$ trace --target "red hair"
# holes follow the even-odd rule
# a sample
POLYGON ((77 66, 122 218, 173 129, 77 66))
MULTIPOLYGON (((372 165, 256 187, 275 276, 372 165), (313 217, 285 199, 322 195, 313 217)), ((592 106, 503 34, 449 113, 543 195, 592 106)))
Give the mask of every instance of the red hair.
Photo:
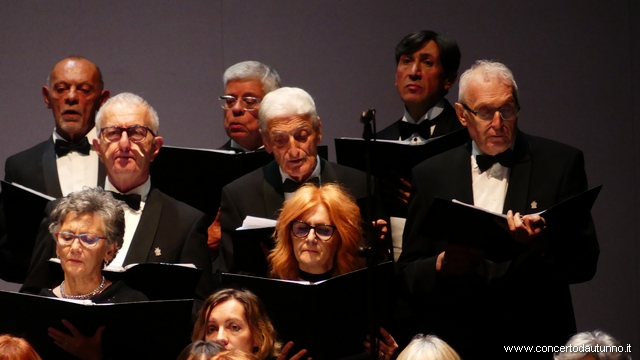
POLYGON ((270 275, 278 279, 299 280, 299 266, 294 254, 290 228, 290 221, 298 220, 307 212, 321 205, 327 209, 329 216, 339 235, 335 238, 339 241, 334 258, 334 267, 332 277, 353 271, 364 267, 364 259, 358 256, 358 250, 363 241, 363 234, 361 224, 360 210, 352 196, 341 185, 334 183, 327 183, 319 187, 313 184, 306 184, 299 188, 293 196, 285 202, 279 217, 274 234, 275 246, 267 258, 270 264, 270 275))
POLYGON ((0 335, 0 360, 42 360, 41 358, 27 341, 21 338, 6 334, 4 335, 0 335))

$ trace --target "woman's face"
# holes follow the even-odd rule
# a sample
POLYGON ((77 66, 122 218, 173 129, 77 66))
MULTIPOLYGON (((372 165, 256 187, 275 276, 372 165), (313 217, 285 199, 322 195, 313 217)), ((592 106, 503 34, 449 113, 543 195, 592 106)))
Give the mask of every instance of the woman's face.
MULTIPOLYGON (((334 257, 341 237, 336 229, 331 237, 325 241, 318 238, 314 229, 311 229, 305 238, 296 237, 292 232, 291 237, 293 244, 293 250, 301 270, 313 274, 321 274, 327 272, 333 268, 334 257)), ((312 226, 323 225, 333 225, 328 212, 325 206, 321 204, 316 207, 308 211, 297 219, 312 226)))
POLYGON ((231 299, 215 306, 210 313, 206 329, 205 340, 218 342, 230 350, 235 349, 248 353, 254 353, 253 348, 258 345, 255 344, 252 333, 246 318, 244 307, 237 299, 231 299))
MULTIPOLYGON (((84 277, 102 273, 101 272, 103 261, 109 261, 113 258, 116 248, 116 244, 107 245, 106 239, 98 241, 94 247, 88 247, 83 244, 79 238, 74 238, 69 246, 63 246, 56 242, 56 253, 60 259, 62 268, 66 276, 77 277, 84 277)), ((101 218, 97 215, 89 213, 83 213, 79 214, 72 212, 67 215, 60 226, 59 232, 68 232, 76 235, 85 234, 92 234, 100 236, 105 236, 104 224, 101 218)))

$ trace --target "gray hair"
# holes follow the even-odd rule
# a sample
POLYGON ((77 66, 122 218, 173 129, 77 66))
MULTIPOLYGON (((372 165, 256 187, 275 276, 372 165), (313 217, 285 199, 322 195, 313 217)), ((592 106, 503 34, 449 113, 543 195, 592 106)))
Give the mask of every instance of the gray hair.
POLYGON ((631 356, 623 351, 625 351, 624 347, 613 337, 604 331, 597 330, 592 332, 581 332, 571 337, 566 344, 564 352, 559 352, 554 355, 554 360, 579 360, 589 355, 593 356, 598 360, 631 360, 631 356))
POLYGON ((229 81, 236 80, 248 80, 253 79, 261 82, 263 86, 263 90, 265 94, 270 92, 279 88, 281 83, 280 76, 274 69, 267 65, 256 61, 245 61, 233 65, 224 72, 223 78, 223 82, 226 87, 229 81))
POLYGON ((266 95, 262 101, 259 110, 259 118, 261 131, 266 135, 269 120, 280 117, 286 117, 297 116, 306 117, 312 120, 314 129, 318 131, 318 116, 316 110, 315 103, 312 97, 303 89, 290 87, 284 87, 273 91, 266 95))
POLYGON ((458 101, 464 104, 466 96, 466 92, 468 84, 471 80, 481 75, 483 81, 488 82, 493 78, 497 78, 501 81, 509 84, 512 88, 513 95, 517 105, 519 105, 518 88, 512 72, 502 63, 489 60, 478 60, 460 76, 459 87, 458 101))
POLYGON ((425 359, 448 360, 460 360, 460 356, 445 342, 436 336, 430 335, 425 336, 422 334, 418 334, 413 339, 399 355, 397 360, 410 360, 425 359))
POLYGON ((95 118, 97 135, 99 137, 101 130, 101 123, 104 117, 104 113, 109 107, 117 104, 120 105, 125 105, 131 107, 142 106, 147 109, 149 116, 152 130, 157 136, 159 129, 159 121, 157 113, 149 103, 141 97, 135 94, 124 92, 110 98, 102 105, 97 113, 95 118))
POLYGON ((94 188, 86 188, 81 191, 71 193, 59 201, 49 216, 50 222, 49 231, 55 238, 55 234, 60 228, 68 215, 72 213, 79 214, 85 213, 98 215, 104 223, 105 233, 107 244, 117 244, 117 250, 122 247, 125 229, 125 219, 123 206, 121 201, 114 199, 111 193, 99 187, 94 188))

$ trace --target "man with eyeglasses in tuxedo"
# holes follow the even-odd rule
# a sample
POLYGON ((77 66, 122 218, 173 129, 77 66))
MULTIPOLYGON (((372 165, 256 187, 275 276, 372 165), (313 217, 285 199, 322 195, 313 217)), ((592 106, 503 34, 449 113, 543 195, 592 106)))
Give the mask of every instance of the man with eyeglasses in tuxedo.
MULTIPOLYGON (((143 98, 130 93, 121 93, 106 102, 96 116, 97 138, 93 140, 93 145, 107 171, 105 190, 112 191, 114 198, 124 201, 126 228, 122 247, 109 266, 120 267, 135 263, 155 262, 160 263, 191 263, 203 271, 195 295, 195 299, 205 299, 213 290, 213 280, 211 276, 211 265, 206 243, 207 218, 202 212, 170 197, 153 187, 149 173, 150 165, 162 147, 164 140, 158 133, 159 127, 158 114, 143 98)), ((55 256, 55 245, 45 229, 41 229, 28 275, 21 291, 37 294, 42 288, 49 288, 61 279, 53 279, 48 267, 48 259, 55 256)))
MULTIPOLYGON (((413 304, 413 310, 422 323, 421 332, 434 333, 450 344, 465 359, 507 358, 514 356, 505 352, 503 345, 563 344, 576 330, 569 285, 593 279, 600 250, 590 213, 566 214, 564 221, 546 219, 537 213, 586 190, 587 182, 582 151, 564 144, 526 134, 517 128, 520 108, 517 86, 511 71, 503 64, 481 59, 461 76, 458 101, 455 105, 457 117, 467 129, 471 139, 469 143, 428 159, 414 168, 408 216, 403 238, 404 249, 398 263, 413 304), (448 200, 456 199, 495 213, 505 214, 515 249, 505 261, 489 261, 481 249, 429 235, 424 227, 429 209, 436 196, 448 200)), ((465 236, 486 239, 481 231, 465 228, 465 219, 459 219, 459 228, 447 236, 465 236)), ((534 358, 548 358, 548 353, 529 354, 534 358)))

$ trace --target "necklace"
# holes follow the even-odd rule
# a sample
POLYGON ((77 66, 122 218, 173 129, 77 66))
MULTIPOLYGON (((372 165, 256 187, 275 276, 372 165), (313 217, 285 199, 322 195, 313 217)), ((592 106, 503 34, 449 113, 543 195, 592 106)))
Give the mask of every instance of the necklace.
POLYGON ((65 282, 63 280, 60 286, 60 293, 62 297, 62 298, 80 300, 84 300, 89 299, 100 293, 101 293, 105 286, 106 282, 106 280, 104 276, 102 276, 102 280, 100 285, 95 289, 89 293, 88 294, 80 295, 67 295, 64 290, 64 286, 65 282))

